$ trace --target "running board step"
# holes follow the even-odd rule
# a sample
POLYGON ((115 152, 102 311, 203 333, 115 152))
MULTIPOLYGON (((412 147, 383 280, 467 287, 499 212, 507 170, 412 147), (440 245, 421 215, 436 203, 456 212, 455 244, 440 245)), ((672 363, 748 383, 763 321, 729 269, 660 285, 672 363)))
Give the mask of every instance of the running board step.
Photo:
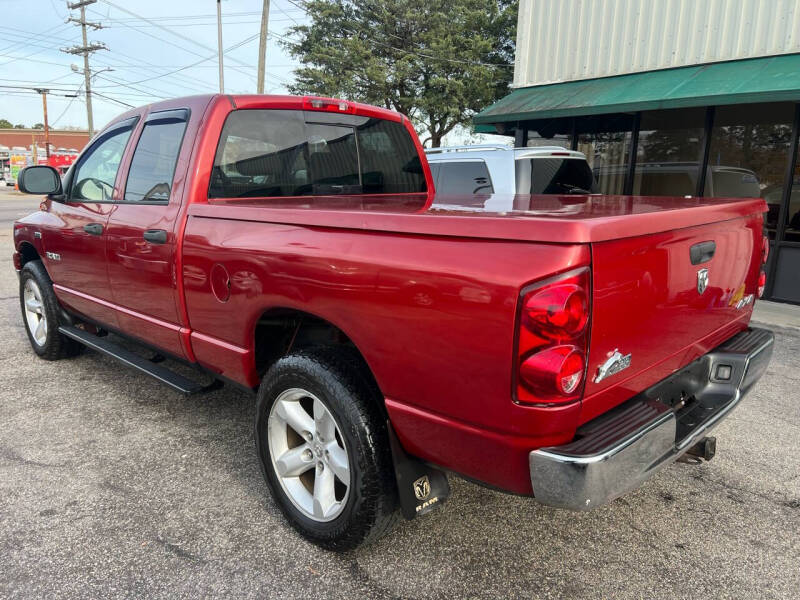
POLYGON ((162 383, 181 393, 188 395, 204 391, 210 387, 189 379, 164 367, 138 355, 110 341, 105 337, 100 337, 84 330, 69 326, 59 326, 59 332, 77 341, 94 350, 116 359, 126 365, 151 376, 162 383))

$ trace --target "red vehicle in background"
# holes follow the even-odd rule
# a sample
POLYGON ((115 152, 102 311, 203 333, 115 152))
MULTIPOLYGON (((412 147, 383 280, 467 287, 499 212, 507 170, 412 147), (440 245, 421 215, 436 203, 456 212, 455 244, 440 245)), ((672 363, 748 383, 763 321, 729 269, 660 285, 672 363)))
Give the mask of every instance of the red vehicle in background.
POLYGON ((78 156, 78 152, 59 152, 57 151, 50 154, 46 161, 47 165, 54 168, 62 175, 66 173, 70 166, 74 163, 78 156))
POLYGON ((344 101, 319 98, 214 95, 171 100, 126 112, 100 132, 61 181, 51 167, 29 167, 20 178, 21 190, 46 195, 40 210, 14 224, 22 313, 33 350, 44 359, 68 358, 87 346, 110 355, 186 394, 208 389, 121 343, 127 340, 257 394, 255 437, 265 479, 288 520, 308 538, 328 548, 345 549, 376 538, 390 527, 399 508, 409 518, 433 509, 448 496, 446 471, 558 507, 585 510, 610 502, 687 452, 710 459, 715 447, 707 432, 732 410, 765 370, 772 352, 773 334, 749 326, 753 303, 763 290, 767 245, 763 232, 764 200, 567 195, 510 197, 507 210, 483 208, 487 197, 437 197, 427 162, 409 120, 394 112, 344 101))

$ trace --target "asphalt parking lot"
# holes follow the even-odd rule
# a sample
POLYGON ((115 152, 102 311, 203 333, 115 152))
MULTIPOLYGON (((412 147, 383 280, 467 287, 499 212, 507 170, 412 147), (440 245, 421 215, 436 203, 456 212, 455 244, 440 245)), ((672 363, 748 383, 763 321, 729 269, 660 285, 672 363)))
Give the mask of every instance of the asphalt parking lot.
POLYGON ((285 522, 269 496, 256 459, 252 434, 254 398, 228 388, 188 399, 95 353, 52 364, 38 359, 30 349, 21 321, 16 278, 11 261, 11 220, 35 209, 39 200, 2 189, 0 193, 0 429, 0 597, 135 597, 224 596, 281 598, 798 598, 800 583, 800 329, 778 329, 775 355, 767 374, 737 410, 717 430, 718 456, 708 464, 670 466, 639 490, 597 511, 577 514, 543 507, 528 499, 501 494, 452 477, 453 497, 438 513, 403 525, 375 545, 346 555, 331 554, 303 541, 285 522))

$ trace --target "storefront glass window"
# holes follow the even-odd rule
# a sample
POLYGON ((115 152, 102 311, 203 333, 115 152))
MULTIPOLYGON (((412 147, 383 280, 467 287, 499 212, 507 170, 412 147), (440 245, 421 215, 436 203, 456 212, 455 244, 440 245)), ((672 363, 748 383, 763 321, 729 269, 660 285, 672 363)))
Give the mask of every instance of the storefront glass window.
MULTIPOLYGON (((781 199, 791 137, 794 108, 792 104, 784 103, 725 106, 716 108, 704 195, 719 197, 762 197, 767 201, 769 210, 766 219, 766 225, 770 238, 774 240, 780 211, 781 199)), ((794 196, 795 213, 799 210, 798 201, 800 197, 794 196)), ((788 217, 790 224, 793 214, 788 217)))
POLYGON ((636 195, 649 196, 683 196, 696 194, 700 155, 703 139, 705 116, 705 108, 656 111, 642 113, 639 135, 632 193, 636 195))
POLYGON ((577 150, 585 154, 596 179, 596 191, 605 194, 623 194, 628 165, 633 119, 631 115, 618 115, 584 119, 578 122, 578 139, 577 150))
MULTIPOLYGON (((784 240, 794 242, 800 242, 800 159, 795 164, 788 208, 786 215, 786 226, 784 234, 784 240)), ((771 207, 773 200, 767 197, 767 201, 771 207)), ((800 151, 797 155, 800 156, 800 151)))
POLYGON ((558 146, 568 150, 571 148, 571 136, 568 134, 556 134, 552 137, 549 138, 540 136, 537 132, 532 130, 528 132, 527 147, 558 146))

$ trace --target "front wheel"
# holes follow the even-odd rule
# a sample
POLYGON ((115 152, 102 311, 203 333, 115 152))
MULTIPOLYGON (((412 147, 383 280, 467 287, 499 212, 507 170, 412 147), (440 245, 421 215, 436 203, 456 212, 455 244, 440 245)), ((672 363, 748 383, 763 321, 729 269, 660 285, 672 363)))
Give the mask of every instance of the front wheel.
POLYGON ((63 335, 58 331, 59 323, 59 304, 52 287, 52 283, 42 263, 37 260, 26 263, 20 274, 20 304, 24 323, 29 340, 35 353, 46 360, 53 360, 76 355, 82 350, 82 346, 77 342, 63 335))
POLYGON ((309 540, 328 549, 347 550, 378 538, 390 528, 397 518, 397 498, 385 421, 379 409, 380 395, 362 363, 347 347, 306 350, 279 359, 267 373, 259 389, 255 425, 256 443, 266 481, 281 510, 292 525, 309 540))

